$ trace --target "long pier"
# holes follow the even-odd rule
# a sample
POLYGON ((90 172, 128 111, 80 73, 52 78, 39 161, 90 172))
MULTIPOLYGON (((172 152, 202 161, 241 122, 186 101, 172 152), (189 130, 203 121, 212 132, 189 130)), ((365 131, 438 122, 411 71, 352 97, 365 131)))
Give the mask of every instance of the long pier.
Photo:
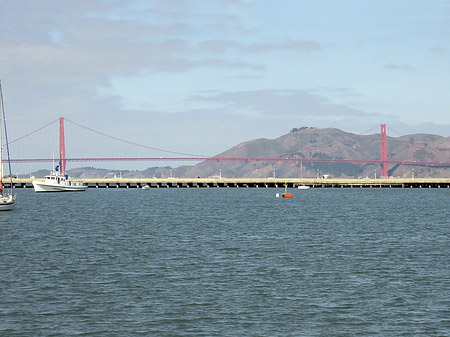
MULTIPOLYGON (((450 188, 450 178, 411 178, 407 179, 401 178, 377 179, 328 179, 322 178, 318 179, 310 178, 95 178, 73 179, 87 184, 89 188, 140 188, 148 186, 150 189, 169 188, 283 188, 286 186, 289 188, 295 188, 303 185, 312 188, 450 188)), ((41 179, 13 179, 12 183, 15 188, 32 188, 32 181, 41 179)), ((3 184, 8 187, 9 183, 6 179, 3 184)))

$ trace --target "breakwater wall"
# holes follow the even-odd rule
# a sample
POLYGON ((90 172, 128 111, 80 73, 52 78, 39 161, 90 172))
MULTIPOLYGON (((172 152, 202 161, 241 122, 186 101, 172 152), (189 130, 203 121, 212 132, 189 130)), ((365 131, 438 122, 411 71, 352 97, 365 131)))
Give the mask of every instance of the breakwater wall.
MULTIPOLYGON (((400 178, 378 179, 339 179, 287 178, 163 178, 100 178, 88 179, 75 179, 87 184, 89 188, 140 188, 148 186, 150 189, 167 188, 283 188, 286 186, 289 188, 295 188, 303 185, 312 188, 450 188, 450 178, 415 178, 406 179, 400 178)), ((32 181, 41 179, 13 179, 12 183, 15 188, 32 188, 32 181)), ((4 183, 5 187, 9 187, 9 181, 5 179, 4 183)))

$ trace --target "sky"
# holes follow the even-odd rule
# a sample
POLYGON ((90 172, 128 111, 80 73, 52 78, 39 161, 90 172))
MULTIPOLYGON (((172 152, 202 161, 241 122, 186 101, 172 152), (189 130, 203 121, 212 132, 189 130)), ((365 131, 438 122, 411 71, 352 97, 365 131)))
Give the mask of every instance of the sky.
POLYGON ((450 137, 450 0, 136 0, 0 0, 0 70, 10 138, 15 139, 58 118, 63 117, 107 134, 136 143, 182 153, 216 155, 244 141, 260 138, 276 138, 302 126, 338 128, 348 132, 361 133, 367 130, 379 131, 379 125, 385 123, 398 134, 429 133, 450 137))

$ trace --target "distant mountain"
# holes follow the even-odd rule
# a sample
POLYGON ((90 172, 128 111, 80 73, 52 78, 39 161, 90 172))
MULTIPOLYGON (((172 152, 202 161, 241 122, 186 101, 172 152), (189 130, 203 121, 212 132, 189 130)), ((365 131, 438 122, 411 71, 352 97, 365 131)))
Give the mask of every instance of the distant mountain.
MULTIPOLYGON (((68 169, 67 172, 68 175, 73 178, 117 178, 121 177, 126 178, 140 178, 165 177, 169 177, 172 169, 169 167, 157 167, 149 168, 145 170, 141 171, 137 171, 109 169, 105 169, 90 167, 82 167, 80 168, 68 169)), ((49 174, 50 170, 39 170, 26 175, 19 175, 23 178, 28 178, 31 176, 38 178, 43 178, 47 174, 49 174)))
MULTIPOLYGON (((120 176, 126 178, 159 177, 204 177, 219 176, 232 178, 247 177, 315 177, 327 174, 333 177, 380 177, 380 168, 379 164, 301 162, 213 161, 206 161, 193 166, 183 166, 175 168, 167 167, 154 167, 139 171, 97 169, 92 167, 88 167, 68 170, 69 175, 76 178, 96 178, 120 176)), ((217 155, 217 157, 247 157, 353 159, 376 160, 380 159, 380 134, 366 135, 366 136, 349 133, 333 128, 322 129, 307 127, 293 129, 287 134, 275 139, 256 139, 239 144, 228 150, 217 155)), ((450 162, 450 137, 445 137, 427 134, 415 134, 396 138, 388 137, 388 159, 393 160, 437 162, 450 162)), ((396 165, 389 167, 389 175, 396 177, 428 177, 450 177, 450 168, 441 168, 417 166, 402 166, 396 165)), ((37 177, 48 173, 40 171, 32 174, 37 177)))
MULTIPOLYGON (((321 129, 306 127, 292 129, 290 133, 275 139, 258 139, 244 142, 216 156, 219 157, 251 157, 296 158, 353 159, 376 160, 380 159, 380 134, 375 134, 366 136, 349 133, 333 128, 321 129)), ((172 170, 178 176, 199 176, 204 177, 221 175, 223 177, 294 177, 315 177, 326 174, 336 177, 372 177, 380 175, 380 166, 375 164, 341 163, 275 162, 249 162, 207 161, 191 167, 184 167, 172 170)), ((392 160, 439 162, 450 162, 450 138, 435 135, 423 134, 416 134, 396 138, 388 137, 388 158, 392 160)), ((450 177, 450 168, 441 168, 402 166, 389 167, 389 175, 397 177, 410 177, 413 173, 417 177, 450 177)))

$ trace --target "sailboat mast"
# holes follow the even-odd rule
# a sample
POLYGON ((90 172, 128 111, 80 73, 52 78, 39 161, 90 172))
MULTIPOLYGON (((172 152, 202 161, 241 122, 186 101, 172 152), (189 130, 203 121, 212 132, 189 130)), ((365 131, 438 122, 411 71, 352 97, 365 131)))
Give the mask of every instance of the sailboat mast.
POLYGON ((2 91, 1 80, 0 81, 0 102, 2 109, 1 108, 0 123, 0 194, 4 193, 3 192, 3 184, 2 182, 4 173, 3 166, 3 160, 2 156, 3 152, 3 120, 4 110, 3 95, 2 91))
POLYGON ((3 151, 3 127, 4 129, 5 141, 7 152, 8 165, 10 182, 10 194, 12 194, 13 185, 12 180, 12 174, 10 157, 9 146, 9 142, 7 133, 5 112, 4 105, 3 95, 1 83, 1 79, 0 81, 0 95, 2 110, 1 108, 0 125, 0 141, 1 145, 0 154, 1 172, 0 183, 0 191, 3 192, 3 186, 2 182, 3 178, 3 155, 2 157, 3 151))

